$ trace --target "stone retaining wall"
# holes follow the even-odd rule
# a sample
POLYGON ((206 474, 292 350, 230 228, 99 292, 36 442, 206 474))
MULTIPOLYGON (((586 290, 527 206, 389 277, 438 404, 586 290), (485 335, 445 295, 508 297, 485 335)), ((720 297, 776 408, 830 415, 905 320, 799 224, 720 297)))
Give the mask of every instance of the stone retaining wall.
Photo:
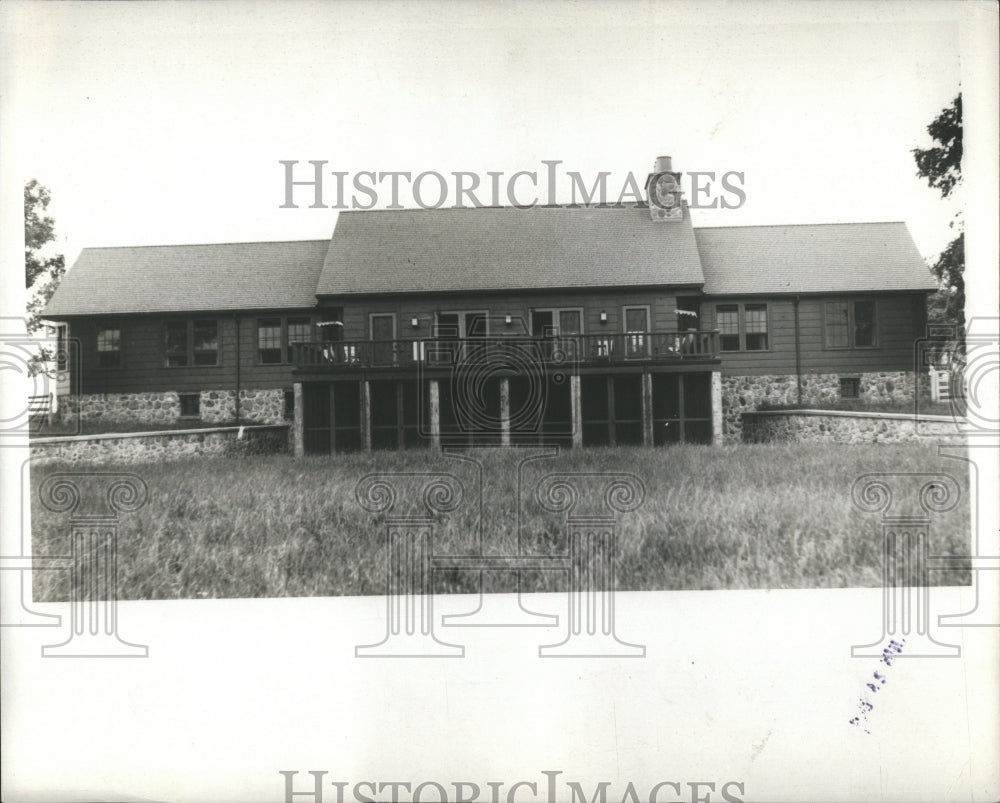
MULTIPOLYGON (((822 404, 840 400, 840 378, 845 377, 859 377, 859 399, 871 402, 913 402, 915 385, 913 372, 896 372, 845 373, 839 374, 803 374, 802 379, 802 399, 798 397, 796 375, 722 376, 723 433, 725 441, 732 443, 742 440, 743 414, 756 411, 761 404, 822 404)), ((923 373, 920 378, 922 392, 929 392, 929 378, 923 373)))
MULTIPOLYGON (((61 414, 67 416, 79 416, 79 421, 99 421, 103 423, 173 423, 184 420, 181 415, 180 394, 174 391, 133 393, 69 395, 61 400, 62 409, 61 414)), ((284 389, 242 389, 240 393, 240 408, 241 420, 258 424, 284 424, 284 389)), ((235 390, 206 390, 199 393, 200 413, 197 420, 214 424, 230 424, 236 421, 235 390)))
POLYGON ((751 411, 743 414, 742 433, 744 443, 780 443, 823 442, 843 444, 878 443, 891 443, 944 440, 950 442, 959 440, 963 437, 955 420, 947 416, 920 416, 896 414, 815 410, 751 411))
POLYGON ((134 463, 157 462, 193 456, 235 456, 289 452, 289 425, 235 427, 76 436, 32 439, 30 443, 32 464, 57 462, 78 463, 134 463))

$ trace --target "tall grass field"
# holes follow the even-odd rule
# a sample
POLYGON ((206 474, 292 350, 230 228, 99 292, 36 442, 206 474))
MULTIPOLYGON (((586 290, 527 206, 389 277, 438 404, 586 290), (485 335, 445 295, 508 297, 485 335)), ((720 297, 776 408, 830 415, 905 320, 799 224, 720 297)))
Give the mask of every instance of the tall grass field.
MULTIPOLYGON (((121 600, 385 594, 387 570, 386 513, 363 509, 355 493, 359 479, 373 473, 386 474, 401 503, 421 507, 420 491, 429 474, 454 475, 462 485, 462 498, 453 511, 433 513, 434 555, 549 555, 567 552, 567 515, 542 508, 535 492, 547 474, 595 475, 624 472, 641 479, 646 499, 636 510, 617 514, 617 589, 626 590, 859 587, 879 586, 882 578, 882 532, 880 514, 861 511, 851 501, 851 484, 863 474, 913 472, 951 474, 963 495, 952 511, 933 514, 929 538, 931 555, 966 556, 970 551, 969 478, 965 461, 939 455, 936 444, 868 446, 762 445, 758 446, 582 449, 542 457, 544 449, 471 450, 453 455, 424 451, 386 452, 300 459, 283 456, 203 459, 130 466, 103 465, 92 470, 133 473, 144 479, 150 494, 144 508, 119 518, 118 587, 121 600)), ((53 473, 86 471, 78 466, 43 465, 32 469, 32 530, 35 555, 66 555, 70 552, 68 514, 51 512, 39 502, 38 485, 53 473)), ((433 591, 471 593, 480 590, 478 572, 447 567, 433 572, 433 591)), ((70 577, 66 571, 34 572, 34 598, 45 602, 68 599, 70 577)), ((520 572, 521 591, 555 591, 567 588, 566 572, 531 569, 520 572)), ((968 570, 934 573, 931 584, 969 584, 968 570)))

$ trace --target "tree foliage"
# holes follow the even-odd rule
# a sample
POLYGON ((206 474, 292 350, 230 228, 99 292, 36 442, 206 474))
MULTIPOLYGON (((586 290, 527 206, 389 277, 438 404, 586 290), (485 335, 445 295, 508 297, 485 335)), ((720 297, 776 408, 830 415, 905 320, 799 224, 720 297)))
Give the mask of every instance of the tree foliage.
POLYGON ((41 326, 40 313, 55 291, 65 272, 64 255, 50 253, 47 246, 55 240, 55 223, 52 217, 46 214, 51 198, 49 191, 33 178, 24 187, 25 243, 25 267, 26 287, 29 292, 27 328, 29 332, 36 332, 41 326))
POLYGON ((916 149, 912 150, 918 169, 918 176, 926 179, 931 187, 939 190, 943 197, 948 197, 956 186, 961 182, 961 163, 963 152, 962 99, 959 93, 949 107, 945 108, 927 127, 927 132, 938 145, 927 149, 916 149))
MULTIPOLYGON (((928 184, 947 199, 962 181, 961 163, 963 151, 962 99, 960 94, 927 126, 927 132, 937 144, 930 148, 913 150, 918 176, 927 180, 928 184)), ((965 333, 964 234, 959 220, 959 234, 941 253, 931 268, 939 283, 939 290, 929 301, 928 316, 930 323, 954 326, 957 334, 955 346, 961 352, 965 333)))

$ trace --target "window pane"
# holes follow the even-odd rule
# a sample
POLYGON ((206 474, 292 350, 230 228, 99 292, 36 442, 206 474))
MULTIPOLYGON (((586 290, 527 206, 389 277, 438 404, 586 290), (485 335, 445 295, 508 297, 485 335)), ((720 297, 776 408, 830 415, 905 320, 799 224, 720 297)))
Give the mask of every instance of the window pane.
POLYGON ((98 331, 97 338, 98 366, 103 368, 112 367, 118 367, 120 364, 120 329, 107 329, 98 331))
POLYGON ((195 320, 194 325, 194 365, 213 365, 217 364, 218 344, 218 326, 216 320, 195 320))
POLYGON ((560 334, 565 336, 581 334, 581 313, 577 310, 564 310, 559 313, 559 326, 560 334))
POLYGON ((757 350, 764 350, 768 349, 767 320, 767 304, 746 304, 744 309, 745 315, 746 349, 750 351, 757 350))
POLYGON ((643 308, 630 308, 626 310, 626 331, 631 332, 644 332, 648 331, 647 309, 643 308))
POLYGON ((739 317, 738 306, 734 304, 726 304, 716 306, 716 327, 720 332, 720 350, 725 351, 738 351, 740 347, 739 332, 739 317))
POLYGON ((854 305, 854 345, 860 347, 869 347, 875 345, 875 303, 871 301, 856 301, 854 305))
POLYGON ((280 363, 282 358, 281 335, 281 319, 259 319, 258 324, 258 349, 259 361, 264 364, 271 364, 280 363))
POLYGON ((166 324, 166 340, 165 345, 167 366, 184 366, 188 365, 187 342, 187 322, 171 322, 166 324))
POLYGON ((312 328, 310 318, 289 318, 287 327, 288 329, 288 347, 287 362, 293 362, 294 350, 291 345, 298 342, 308 342, 312 336, 312 328))
POLYGON ((845 348, 849 346, 848 335, 848 302, 834 301, 828 301, 825 305, 825 326, 826 348, 845 348))

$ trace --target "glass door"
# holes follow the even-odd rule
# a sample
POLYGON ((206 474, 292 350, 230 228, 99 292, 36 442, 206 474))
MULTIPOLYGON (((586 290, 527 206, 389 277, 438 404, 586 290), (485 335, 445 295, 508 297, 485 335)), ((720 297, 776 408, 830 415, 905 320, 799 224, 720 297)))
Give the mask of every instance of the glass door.
POLYGON ((624 316, 626 339, 626 357, 634 359, 648 357, 649 312, 647 307, 625 307, 624 316))
POLYGON ((395 360, 395 314, 371 314, 371 321, 372 357, 372 365, 392 365, 395 360))

